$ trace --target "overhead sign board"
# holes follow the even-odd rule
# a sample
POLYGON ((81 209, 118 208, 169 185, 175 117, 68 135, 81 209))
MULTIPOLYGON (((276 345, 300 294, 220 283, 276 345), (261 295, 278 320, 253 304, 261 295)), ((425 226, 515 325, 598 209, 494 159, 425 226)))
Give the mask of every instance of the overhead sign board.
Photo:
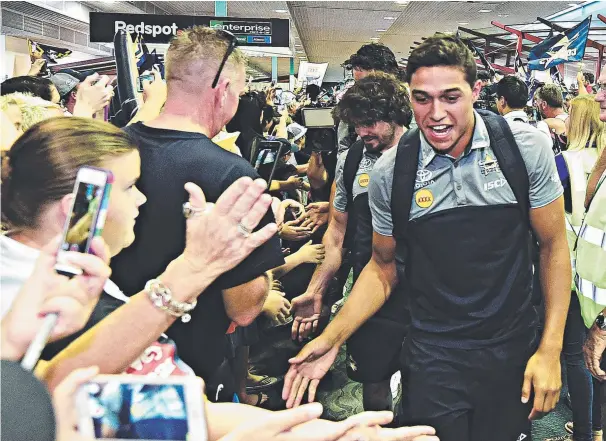
POLYGON ((228 31, 235 35, 238 40, 239 45, 246 46, 289 47, 289 19, 247 18, 171 15, 137 14, 125 14, 90 12, 90 41, 96 43, 112 43, 116 31, 123 30, 130 33, 140 33, 147 43, 169 43, 171 38, 175 36, 179 30, 183 30, 196 25, 201 25, 228 31))

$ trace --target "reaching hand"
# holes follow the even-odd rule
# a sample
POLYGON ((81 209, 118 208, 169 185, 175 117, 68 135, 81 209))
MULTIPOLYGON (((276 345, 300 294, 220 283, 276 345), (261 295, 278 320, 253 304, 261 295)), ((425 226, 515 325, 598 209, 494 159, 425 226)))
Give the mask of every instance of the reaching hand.
POLYGON ((524 381, 522 391, 522 402, 527 403, 533 389, 534 391, 534 403, 533 408, 529 416, 530 421, 540 418, 549 412, 554 409, 559 399, 561 387, 561 377, 560 356, 560 352, 545 352, 540 349, 529 359, 524 375, 524 381))
POLYGON ((313 211, 308 211, 302 216, 303 220, 301 226, 304 227, 312 228, 312 234, 316 232, 319 228, 328 223, 329 217, 329 213, 327 212, 316 210, 311 210, 313 211))
POLYGON ((73 370, 53 391, 53 406, 57 423, 57 441, 86 441, 83 435, 80 434, 77 428, 78 424, 78 413, 76 405, 76 394, 79 388, 94 377, 100 370, 96 367, 73 370))
POLYGON ((167 96, 167 86, 165 81, 163 81, 160 72, 154 69, 152 72, 154 76, 153 82, 148 80, 143 81, 143 97, 144 103, 151 103, 155 104, 159 106, 163 106, 166 100, 167 96))
POLYGON ((365 412, 342 421, 336 422, 318 419, 322 412, 322 406, 316 402, 293 409, 269 413, 262 417, 257 418, 241 425, 219 441, 248 441, 252 439, 268 441, 359 441, 363 440, 374 441, 433 441, 437 438, 412 438, 414 433, 433 433, 433 429, 426 428, 381 429, 376 426, 389 423, 393 418, 393 414, 389 412, 365 412))
POLYGON ((113 95, 113 87, 109 84, 110 80, 108 76, 95 74, 88 77, 80 83, 77 89, 76 99, 76 103, 74 107, 74 116, 90 117, 97 112, 102 110, 108 105, 113 95))
POLYGON ((204 194, 198 185, 187 183, 184 188, 190 193, 190 206, 193 213, 187 221, 186 245, 183 256, 194 270, 212 274, 216 277, 233 268, 241 262, 257 248, 276 234, 278 228, 271 222, 258 231, 249 234, 259 223, 266 213, 271 203, 271 197, 265 193, 266 183, 262 178, 254 181, 249 177, 239 179, 226 190, 213 206, 206 203, 204 194))
POLYGON ((355 428, 349 431, 346 436, 341 439, 341 441, 425 441, 439 441, 439 438, 435 436, 435 431, 432 427, 426 426, 402 427, 393 429, 389 428, 384 428, 377 426, 370 427, 361 427, 355 428))
POLYGON ((314 211, 324 213, 328 213, 330 204, 329 202, 315 202, 307 205, 306 210, 309 211, 314 211))
POLYGON ((292 302, 291 311, 294 319, 293 323, 291 336, 293 340, 298 338, 300 342, 305 338, 309 337, 312 333, 316 332, 322 308, 322 297, 307 293, 306 293, 294 298, 292 302))
POLYGON ((54 269, 60 239, 59 237, 42 249, 33 272, 21 289, 7 314, 2 321, 2 349, 4 358, 18 359, 22 357, 42 325, 46 314, 53 313, 58 314, 58 319, 50 337, 50 342, 78 332, 87 322, 96 304, 111 271, 108 265, 109 259, 109 252, 103 239, 99 237, 93 239, 91 248, 95 255, 72 252, 63 252, 64 260, 71 265, 82 270, 83 274, 70 278, 57 274, 54 269))
POLYGON ((279 232, 280 236, 283 240, 294 241, 300 241, 308 239, 311 234, 311 230, 309 227, 305 227, 295 226, 300 223, 300 219, 296 219, 298 220, 288 221, 281 225, 279 232))
POLYGON ((588 369, 594 377, 601 381, 606 380, 606 373, 601 369, 600 365, 603 354, 606 348, 606 332, 601 330, 595 325, 590 330, 583 348, 585 361, 588 369))
POLYGON ((323 244, 312 245, 312 241, 309 241, 294 254, 300 256, 302 262, 305 263, 321 264, 323 262, 325 255, 325 248, 323 244))
POLYGON ((276 290, 271 290, 268 295, 263 306, 263 312, 273 324, 277 326, 285 324, 290 314, 291 305, 284 293, 276 290))
POLYGON ((285 213, 287 208, 294 208, 298 213, 296 218, 300 217, 305 213, 305 209, 303 205, 296 201, 291 199, 287 199, 282 201, 279 206, 277 211, 276 218, 276 222, 279 226, 284 222, 285 213))
POLYGON ((34 77, 38 76, 45 66, 47 61, 43 58, 37 58, 32 64, 29 71, 27 75, 30 76, 34 76, 34 77))
POLYGON ((308 401, 312 403, 315 399, 317 388, 321 379, 325 376, 337 357, 339 346, 333 344, 321 336, 308 343, 297 356, 289 360, 291 366, 286 376, 282 394, 282 398, 287 401, 287 408, 297 407, 300 404, 307 389, 309 387, 308 401))
POLYGON ((285 189, 290 190, 306 189, 306 185, 305 181, 301 178, 295 175, 293 175, 288 178, 285 182, 285 189))

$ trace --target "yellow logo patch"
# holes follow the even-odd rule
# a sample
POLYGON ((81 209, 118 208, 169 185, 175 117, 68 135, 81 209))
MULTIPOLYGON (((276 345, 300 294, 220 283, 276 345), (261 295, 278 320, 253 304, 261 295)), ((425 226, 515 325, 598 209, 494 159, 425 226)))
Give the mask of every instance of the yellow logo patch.
POLYGON ((431 191, 427 189, 422 189, 415 194, 415 201, 417 205, 421 208, 427 208, 431 207, 434 201, 434 199, 433 195, 431 191))
POLYGON ((369 179, 370 181, 369 175, 365 173, 365 174, 360 175, 358 179, 358 184, 359 182, 360 187, 365 188, 369 185, 369 179))

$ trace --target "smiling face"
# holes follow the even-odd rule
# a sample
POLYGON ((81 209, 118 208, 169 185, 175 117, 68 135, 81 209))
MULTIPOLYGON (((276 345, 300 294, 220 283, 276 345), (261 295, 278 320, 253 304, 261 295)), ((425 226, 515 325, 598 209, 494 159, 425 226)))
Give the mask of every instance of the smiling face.
POLYGON ((466 80, 464 72, 460 68, 448 66, 421 67, 413 73, 410 84, 414 116, 420 129, 431 146, 440 154, 450 154, 456 157, 462 153, 472 137, 474 125, 473 103, 477 100, 481 89, 481 82, 477 80, 472 89, 466 80))

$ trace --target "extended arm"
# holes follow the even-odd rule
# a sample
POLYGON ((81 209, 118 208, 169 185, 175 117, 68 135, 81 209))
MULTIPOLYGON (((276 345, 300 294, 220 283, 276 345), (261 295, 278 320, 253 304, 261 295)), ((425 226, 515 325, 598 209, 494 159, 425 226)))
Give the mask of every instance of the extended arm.
POLYGON ((347 300, 342 308, 323 333, 335 345, 341 346, 358 328, 378 311, 388 299, 398 280, 397 276, 395 255, 396 243, 395 238, 373 233, 373 252, 371 260, 362 271, 347 300))
POLYGON ((560 356, 562 350, 564 330, 571 296, 570 289, 572 277, 569 251, 566 237, 563 196, 547 205, 530 211, 530 220, 539 242, 540 254, 540 279, 545 305, 545 325, 539 348, 527 363, 522 391, 522 402, 528 402, 534 390, 534 404, 529 418, 534 419, 552 410, 559 400, 561 385, 560 356))
POLYGON ((235 287, 223 290, 223 299, 228 317, 240 326, 249 326, 261 312, 271 286, 271 281, 269 277, 261 276, 251 281, 235 287))

